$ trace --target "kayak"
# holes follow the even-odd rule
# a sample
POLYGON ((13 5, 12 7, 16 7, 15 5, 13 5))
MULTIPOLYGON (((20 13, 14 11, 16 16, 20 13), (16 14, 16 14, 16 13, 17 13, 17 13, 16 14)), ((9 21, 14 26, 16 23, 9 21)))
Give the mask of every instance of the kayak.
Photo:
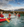
MULTIPOLYGON (((4 19, 3 17, 1 20, 0 18, 0 22, 2 22, 6 21, 5 17, 4 19)), ((12 18, 7 18, 9 20, 12 18)))

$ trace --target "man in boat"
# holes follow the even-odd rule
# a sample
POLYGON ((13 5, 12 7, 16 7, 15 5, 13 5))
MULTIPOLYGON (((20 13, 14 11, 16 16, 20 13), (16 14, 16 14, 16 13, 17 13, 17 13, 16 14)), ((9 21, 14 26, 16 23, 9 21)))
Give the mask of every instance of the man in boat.
POLYGON ((3 18, 4 18, 3 11, 1 11, 0 17, 3 18))
POLYGON ((11 18, 11 13, 9 13, 9 18, 11 18))

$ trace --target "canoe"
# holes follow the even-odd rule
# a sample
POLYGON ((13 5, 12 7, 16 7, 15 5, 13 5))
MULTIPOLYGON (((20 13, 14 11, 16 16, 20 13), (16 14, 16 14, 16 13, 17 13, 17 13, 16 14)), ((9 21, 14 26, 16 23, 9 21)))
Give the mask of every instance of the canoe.
MULTIPOLYGON (((6 21, 5 17, 4 19, 3 17, 1 20, 0 18, 0 22, 2 22, 6 21)), ((9 20, 12 18, 7 18, 9 20)))

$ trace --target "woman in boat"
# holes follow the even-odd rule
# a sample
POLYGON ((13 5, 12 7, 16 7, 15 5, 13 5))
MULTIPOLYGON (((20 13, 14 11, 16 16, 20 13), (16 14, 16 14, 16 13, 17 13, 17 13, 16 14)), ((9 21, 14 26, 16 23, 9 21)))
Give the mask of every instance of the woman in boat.
POLYGON ((2 10, 0 15, 2 15, 0 17, 3 18, 4 18, 3 12, 2 10))
POLYGON ((9 13, 9 18, 11 18, 11 13, 9 13))

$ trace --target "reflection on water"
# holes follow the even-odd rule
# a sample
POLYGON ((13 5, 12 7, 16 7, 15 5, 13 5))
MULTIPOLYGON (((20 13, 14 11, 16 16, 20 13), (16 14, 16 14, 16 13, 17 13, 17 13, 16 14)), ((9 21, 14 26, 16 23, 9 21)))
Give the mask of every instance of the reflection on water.
MULTIPOLYGON (((10 21, 10 23, 7 22, 7 21, 0 23, 0 27, 24 27, 24 16, 19 17, 21 18, 15 17, 13 16, 10 21)), ((6 18, 8 15, 8 14, 4 14, 6 18)))

